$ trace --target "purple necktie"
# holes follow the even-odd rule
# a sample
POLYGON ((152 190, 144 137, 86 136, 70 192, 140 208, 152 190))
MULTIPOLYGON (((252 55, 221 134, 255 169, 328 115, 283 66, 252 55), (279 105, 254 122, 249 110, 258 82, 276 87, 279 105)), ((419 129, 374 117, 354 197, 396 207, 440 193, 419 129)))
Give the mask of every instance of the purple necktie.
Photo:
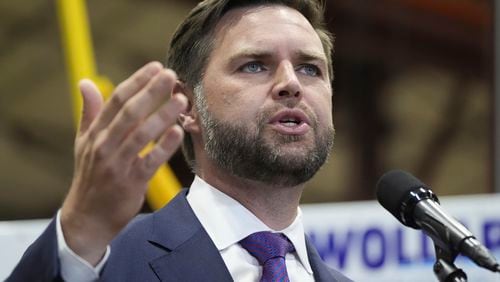
POLYGON ((296 250, 286 236, 280 233, 274 233, 266 231, 254 233, 243 239, 238 243, 260 262, 259 263, 263 268, 261 282, 276 282, 274 281, 286 282, 290 281, 287 273, 285 261, 285 255, 296 250))

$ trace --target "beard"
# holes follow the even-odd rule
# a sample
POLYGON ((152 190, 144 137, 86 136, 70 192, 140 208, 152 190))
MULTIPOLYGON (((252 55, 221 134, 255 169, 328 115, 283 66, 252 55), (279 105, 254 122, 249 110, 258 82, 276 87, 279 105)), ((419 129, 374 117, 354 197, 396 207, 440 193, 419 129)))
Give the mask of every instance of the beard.
MULTIPOLYGON (((312 142, 306 142, 309 137, 305 135, 284 135, 267 128, 267 132, 271 131, 271 138, 264 136, 271 116, 281 109, 286 108, 284 104, 279 104, 275 107, 262 111, 257 118, 256 127, 224 122, 216 119, 208 109, 204 95, 198 95, 196 104, 201 120, 205 151, 218 167, 236 176, 276 186, 294 186, 304 183, 313 177, 329 157, 334 141, 334 132, 333 124, 328 125, 323 131, 319 131, 319 124, 313 115, 309 114, 313 138, 312 142), (288 146, 295 147, 288 150, 288 146)), ((198 88, 198 92, 202 91, 198 88)))

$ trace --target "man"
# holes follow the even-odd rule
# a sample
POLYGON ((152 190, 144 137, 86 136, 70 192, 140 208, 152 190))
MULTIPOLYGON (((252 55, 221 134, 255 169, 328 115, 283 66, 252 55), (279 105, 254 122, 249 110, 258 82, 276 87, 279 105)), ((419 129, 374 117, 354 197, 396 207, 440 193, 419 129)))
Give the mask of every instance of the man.
POLYGON ((311 0, 248 0, 244 1, 206 0, 198 5, 181 25, 172 39, 167 64, 175 73, 156 62, 148 64, 118 86, 109 102, 104 105, 99 92, 91 81, 85 80, 80 83, 84 103, 83 116, 75 144, 75 173, 70 191, 57 217, 37 241, 30 247, 9 280, 49 280, 90 281, 99 279, 121 281, 349 281, 339 273, 326 267, 305 237, 298 205, 305 184, 325 162, 333 144, 332 99, 331 81, 333 77, 331 54, 333 47, 331 37, 324 28, 321 4, 311 0), (148 181, 160 165, 170 158, 184 138, 183 150, 196 175, 194 183, 158 212, 133 219, 142 205, 148 181), (150 140, 158 140, 156 147, 143 157, 138 153, 150 140))

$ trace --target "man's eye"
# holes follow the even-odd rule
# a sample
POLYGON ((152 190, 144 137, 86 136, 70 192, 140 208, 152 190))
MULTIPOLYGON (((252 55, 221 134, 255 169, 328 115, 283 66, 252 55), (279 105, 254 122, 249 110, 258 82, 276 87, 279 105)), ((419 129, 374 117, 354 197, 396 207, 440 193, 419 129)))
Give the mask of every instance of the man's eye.
POLYGON ((264 68, 262 64, 257 62, 250 62, 241 67, 241 71, 249 73, 256 73, 260 72, 264 70, 264 68))
POLYGON ((317 66, 309 64, 304 65, 300 66, 299 71, 300 72, 306 75, 311 76, 319 76, 321 73, 320 69, 317 66))

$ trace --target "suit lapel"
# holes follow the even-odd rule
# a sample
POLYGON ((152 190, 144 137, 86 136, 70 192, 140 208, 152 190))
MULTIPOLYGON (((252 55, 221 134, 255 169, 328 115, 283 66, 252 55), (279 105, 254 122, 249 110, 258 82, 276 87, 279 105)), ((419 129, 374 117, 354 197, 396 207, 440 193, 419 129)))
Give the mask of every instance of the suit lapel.
POLYGON ((214 244, 205 231, 191 209, 186 199, 187 190, 183 191, 164 208, 154 215, 153 224, 153 230, 149 242, 156 247, 166 250, 164 255, 150 261, 150 266, 161 281, 233 281, 227 269, 223 260, 214 244))

